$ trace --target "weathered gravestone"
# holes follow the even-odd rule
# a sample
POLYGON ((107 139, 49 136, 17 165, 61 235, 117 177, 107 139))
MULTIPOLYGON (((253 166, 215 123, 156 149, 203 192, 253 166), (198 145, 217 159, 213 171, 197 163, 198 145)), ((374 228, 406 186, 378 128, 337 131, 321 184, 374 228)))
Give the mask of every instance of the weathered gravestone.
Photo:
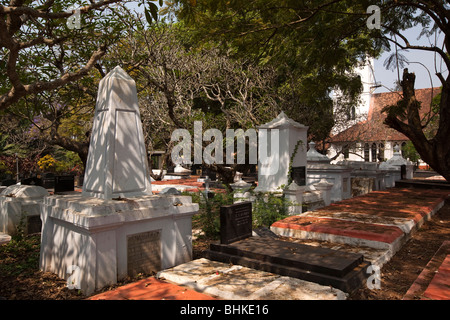
POLYGON ((306 178, 306 168, 307 162, 306 153, 307 133, 308 127, 289 118, 282 111, 276 118, 269 122, 258 127, 259 131, 258 150, 259 154, 258 161, 258 185, 254 191, 257 192, 278 192, 280 187, 289 185, 289 170, 291 167, 291 174, 298 186, 305 186, 306 178))
POLYGON ((227 244, 253 236, 252 235, 252 202, 241 202, 231 205, 221 206, 220 211, 220 238, 222 244, 227 244))
POLYGON ((38 186, 24 185, 11 185, 4 190, 0 195, 0 232, 4 232, 10 235, 16 234, 22 226, 21 224, 24 223, 23 227, 25 227, 23 231, 27 234, 35 233, 41 231, 40 209, 45 197, 49 195, 48 191, 42 187, 38 186))

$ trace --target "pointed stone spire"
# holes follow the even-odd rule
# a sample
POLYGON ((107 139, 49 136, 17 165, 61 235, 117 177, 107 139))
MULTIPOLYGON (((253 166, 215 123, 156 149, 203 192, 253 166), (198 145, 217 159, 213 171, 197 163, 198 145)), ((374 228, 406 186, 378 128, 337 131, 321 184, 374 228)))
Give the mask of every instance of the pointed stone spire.
POLYGON ((92 196, 105 199, 111 199, 117 197, 133 197, 151 194, 151 187, 144 141, 135 82, 121 67, 117 66, 100 81, 95 111, 94 122, 91 137, 83 187, 83 196, 92 196))

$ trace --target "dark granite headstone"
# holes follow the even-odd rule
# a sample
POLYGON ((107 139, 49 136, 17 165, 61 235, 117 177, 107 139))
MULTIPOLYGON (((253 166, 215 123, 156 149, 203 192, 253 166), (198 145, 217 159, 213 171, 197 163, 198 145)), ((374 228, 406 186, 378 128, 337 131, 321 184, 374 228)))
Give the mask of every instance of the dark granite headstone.
POLYGON ((294 182, 298 185, 301 186, 305 186, 306 184, 306 168, 305 166, 301 166, 299 167, 292 167, 291 170, 291 177, 294 182))
POLYGON ((43 180, 39 178, 35 177, 30 178, 22 179, 21 182, 22 185, 27 185, 42 186, 43 184, 43 180))
POLYGON ((231 205, 221 206, 220 211, 220 240, 222 244, 228 244, 252 236, 252 202, 241 202, 231 205))
POLYGON ((13 185, 17 183, 17 181, 12 179, 4 179, 6 180, 2 180, 1 183, 2 186, 8 186, 13 185))
POLYGON ((63 192, 74 191, 74 176, 55 176, 55 182, 54 191, 55 193, 59 192, 63 192))
POLYGON ((42 178, 43 182, 43 184, 42 186, 47 189, 53 189, 55 185, 55 174, 53 173, 44 173, 42 178))

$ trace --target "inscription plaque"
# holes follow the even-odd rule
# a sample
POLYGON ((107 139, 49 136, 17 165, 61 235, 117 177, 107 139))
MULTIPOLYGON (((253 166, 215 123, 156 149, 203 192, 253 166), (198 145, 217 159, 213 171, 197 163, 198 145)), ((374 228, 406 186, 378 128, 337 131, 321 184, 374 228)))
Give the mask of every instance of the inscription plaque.
POLYGON ((221 206, 220 211, 220 238, 222 244, 228 244, 252 236, 252 202, 241 202, 231 205, 221 206))
POLYGON ((291 170, 291 179, 299 186, 305 186, 306 184, 306 168, 305 166, 301 166, 299 167, 292 167, 291 170))
POLYGON ((42 224, 42 222, 39 214, 34 216, 28 216, 27 219, 27 234, 32 234, 41 232, 42 224))
POLYGON ((152 231, 135 234, 127 236, 127 272, 130 277, 133 277, 140 273, 148 274, 162 270, 161 269, 161 240, 160 242, 161 229, 152 231))

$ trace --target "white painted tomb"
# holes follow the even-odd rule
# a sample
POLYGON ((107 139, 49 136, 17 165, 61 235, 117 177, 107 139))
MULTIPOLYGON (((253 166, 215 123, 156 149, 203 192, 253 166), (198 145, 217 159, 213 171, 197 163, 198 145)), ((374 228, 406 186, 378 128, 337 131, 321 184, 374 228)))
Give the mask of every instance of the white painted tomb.
POLYGON ((385 190, 385 184, 384 179, 386 174, 380 170, 378 163, 374 162, 358 161, 354 161, 345 160, 337 162, 338 165, 345 166, 352 168, 351 174, 352 184, 352 192, 354 196, 367 193, 372 191, 381 190, 385 190))
POLYGON ((41 210, 42 230, 40 261, 40 270, 56 273, 59 277, 67 279, 70 286, 80 289, 88 295, 105 286, 117 283, 120 279, 140 273, 149 273, 172 267, 192 260, 192 216, 198 212, 198 204, 192 203, 191 197, 172 194, 152 195, 139 113, 135 83, 120 67, 117 67, 100 82, 89 157, 87 164, 83 194, 58 195, 45 197, 41 210))
POLYGON ((309 142, 309 149, 307 153, 307 185, 318 183, 323 179, 334 186, 331 187, 330 202, 342 201, 340 200, 351 198, 351 173, 352 169, 346 166, 330 164, 330 159, 325 155, 320 154, 316 149, 314 142, 309 142))
POLYGON ((290 164, 293 168, 304 169, 304 177, 306 180, 306 153, 307 133, 308 127, 289 118, 282 111, 276 118, 269 122, 258 127, 258 131, 259 142, 258 151, 259 155, 258 160, 258 186, 253 190, 256 192, 281 192, 280 186, 288 187, 289 181, 288 173, 290 164), (267 158, 261 157, 261 134, 267 134, 267 158), (291 162, 291 158, 293 155, 297 144, 297 152, 291 162), (277 132, 279 134, 279 138, 275 140, 277 132))
POLYGON ((414 164, 402 157, 400 150, 400 148, 397 144, 394 148, 394 155, 384 163, 383 168, 391 167, 397 168, 398 172, 399 170, 399 175, 395 175, 395 181, 401 179, 401 166, 404 165, 406 166, 406 179, 413 179, 414 168, 414 164))
MULTIPOLYGON (((40 219, 40 215, 41 205, 45 196, 49 195, 48 191, 44 188, 39 186, 23 185, 10 185, 0 195, 0 231, 9 235, 14 235, 17 231, 19 224, 22 220, 24 224, 24 229, 25 233, 28 233, 32 219, 40 219)), ((32 223, 36 223, 40 224, 37 220, 32 223)), ((35 230, 31 232, 39 232, 35 230)))

